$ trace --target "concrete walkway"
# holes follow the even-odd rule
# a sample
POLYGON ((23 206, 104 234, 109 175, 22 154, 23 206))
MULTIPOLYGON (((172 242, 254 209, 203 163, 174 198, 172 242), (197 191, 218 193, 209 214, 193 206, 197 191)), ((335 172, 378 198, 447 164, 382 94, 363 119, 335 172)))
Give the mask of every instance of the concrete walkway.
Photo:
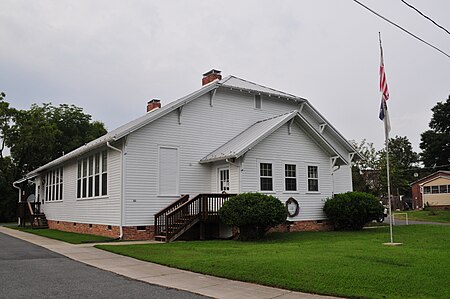
MULTIPOLYGON (((142 261, 132 258, 114 254, 93 247, 94 244, 87 244, 75 245, 3 227, 0 227, 0 232, 26 241, 48 249, 77 261, 105 270, 113 272, 130 278, 149 283, 172 288, 189 291, 198 294, 215 298, 243 298, 247 299, 254 298, 301 299, 315 299, 336 298, 332 297, 303 293, 263 286, 255 284, 225 279, 172 268, 152 263, 142 261)), ((119 245, 126 244, 121 242, 119 245)))

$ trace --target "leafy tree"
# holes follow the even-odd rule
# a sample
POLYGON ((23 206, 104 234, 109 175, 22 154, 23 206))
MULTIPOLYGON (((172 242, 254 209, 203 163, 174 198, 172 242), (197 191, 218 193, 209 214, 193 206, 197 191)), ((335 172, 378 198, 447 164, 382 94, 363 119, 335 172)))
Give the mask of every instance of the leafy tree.
POLYGON ((101 122, 91 122, 91 115, 83 113, 83 109, 72 105, 63 104, 58 107, 53 106, 49 103, 40 106, 33 104, 29 110, 19 110, 15 112, 12 119, 14 123, 9 130, 6 140, 6 145, 10 147, 11 155, 18 168, 22 170, 22 174, 26 173, 61 156, 90 141, 106 133, 106 130, 101 122))
POLYGON ((10 157, 0 157, 0 222, 7 222, 16 220, 17 202, 17 190, 13 188, 12 184, 17 178, 17 169, 13 163, 10 157))
POLYGON ((354 191, 365 192, 373 194, 378 196, 379 190, 379 173, 378 164, 379 156, 372 142, 367 142, 365 138, 359 143, 352 141, 353 145, 358 152, 363 156, 363 159, 353 162, 352 169, 352 173, 353 187, 354 191))
MULTIPOLYGON (((419 155, 415 152, 413 150, 411 143, 407 137, 396 136, 395 138, 389 138, 389 157, 390 177, 392 192, 392 194, 398 193, 403 195, 406 194, 410 194, 410 183, 416 179, 413 176, 414 170, 418 168, 419 155)), ((384 194, 387 190, 386 152, 385 149, 379 151, 379 162, 381 188, 380 193, 384 194)))
POLYGON ((5 101, 6 95, 4 92, 0 92, 0 158, 3 158, 3 151, 5 148, 5 137, 8 132, 10 128, 12 117, 15 113, 15 109, 11 108, 9 103, 5 101))
POLYGON ((450 169, 447 164, 450 164, 450 97, 444 102, 439 102, 431 109, 433 114, 429 125, 430 129, 421 134, 421 140, 420 147, 422 150, 421 157, 423 162, 426 167, 434 167, 442 169, 450 169), (445 167, 438 167, 443 165, 445 167))

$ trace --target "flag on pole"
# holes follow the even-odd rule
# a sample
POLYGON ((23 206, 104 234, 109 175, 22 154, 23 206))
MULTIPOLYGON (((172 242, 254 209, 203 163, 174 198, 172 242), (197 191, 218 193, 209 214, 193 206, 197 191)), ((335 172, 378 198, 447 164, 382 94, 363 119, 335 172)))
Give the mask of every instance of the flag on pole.
POLYGON ((383 51, 381 43, 381 39, 380 42, 380 50, 381 54, 380 65, 379 73, 380 77, 380 82, 381 102, 379 116, 380 120, 384 121, 386 137, 387 137, 391 129, 388 111, 387 105, 387 101, 389 98, 389 92, 388 87, 385 70, 384 66, 383 51))

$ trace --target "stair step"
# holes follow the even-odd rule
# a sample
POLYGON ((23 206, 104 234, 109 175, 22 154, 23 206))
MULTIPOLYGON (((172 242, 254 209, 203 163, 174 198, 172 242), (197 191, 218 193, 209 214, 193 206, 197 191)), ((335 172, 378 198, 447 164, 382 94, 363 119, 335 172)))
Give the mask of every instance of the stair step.
POLYGON ((156 236, 153 238, 157 241, 161 241, 165 242, 166 240, 166 236, 160 235, 156 236))

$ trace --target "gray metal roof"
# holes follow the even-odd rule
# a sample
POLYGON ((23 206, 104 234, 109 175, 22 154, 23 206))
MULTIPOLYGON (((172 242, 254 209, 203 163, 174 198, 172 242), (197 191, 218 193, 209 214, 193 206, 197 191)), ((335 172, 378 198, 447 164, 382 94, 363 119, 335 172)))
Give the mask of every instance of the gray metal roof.
POLYGON ((304 101, 305 99, 294 95, 277 90, 258 84, 249 81, 233 76, 229 76, 218 82, 223 86, 228 87, 234 89, 241 90, 252 91, 257 93, 266 94, 270 96, 276 96, 276 97, 292 99, 300 101, 304 101))
POLYGON ((227 142, 217 149, 200 160, 200 163, 204 163, 233 158, 238 158, 288 121, 297 115, 297 111, 295 110, 288 113, 271 118, 259 121, 254 124, 227 142))
POLYGON ((89 151, 106 145, 108 142, 112 142, 120 139, 134 131, 146 125, 168 113, 182 106, 196 98, 218 87, 218 80, 204 86, 200 89, 188 95, 170 103, 160 108, 153 110, 138 118, 121 126, 94 140, 38 168, 32 171, 25 176, 25 178, 34 178, 38 173, 56 166, 73 158, 79 157, 89 151))
MULTIPOLYGON (((196 91, 166 105, 161 108, 154 110, 136 119, 121 126, 65 155, 58 158, 34 170, 26 175, 25 178, 33 178, 39 173, 71 159, 76 158, 86 153, 91 150, 104 146, 109 142, 116 141, 161 117, 179 108, 202 95, 220 87, 252 92, 280 98, 291 99, 300 102, 305 102, 310 106, 306 99, 270 88, 233 76, 228 76, 221 80, 216 80, 204 86, 196 91)), ((251 130, 257 130, 267 126, 269 127, 279 121, 282 123, 282 119, 288 114, 268 120, 262 121, 251 130)), ((348 141, 343 138, 336 130, 334 130, 339 138, 349 145, 348 141)), ((315 109, 311 107, 317 113, 315 109)))

